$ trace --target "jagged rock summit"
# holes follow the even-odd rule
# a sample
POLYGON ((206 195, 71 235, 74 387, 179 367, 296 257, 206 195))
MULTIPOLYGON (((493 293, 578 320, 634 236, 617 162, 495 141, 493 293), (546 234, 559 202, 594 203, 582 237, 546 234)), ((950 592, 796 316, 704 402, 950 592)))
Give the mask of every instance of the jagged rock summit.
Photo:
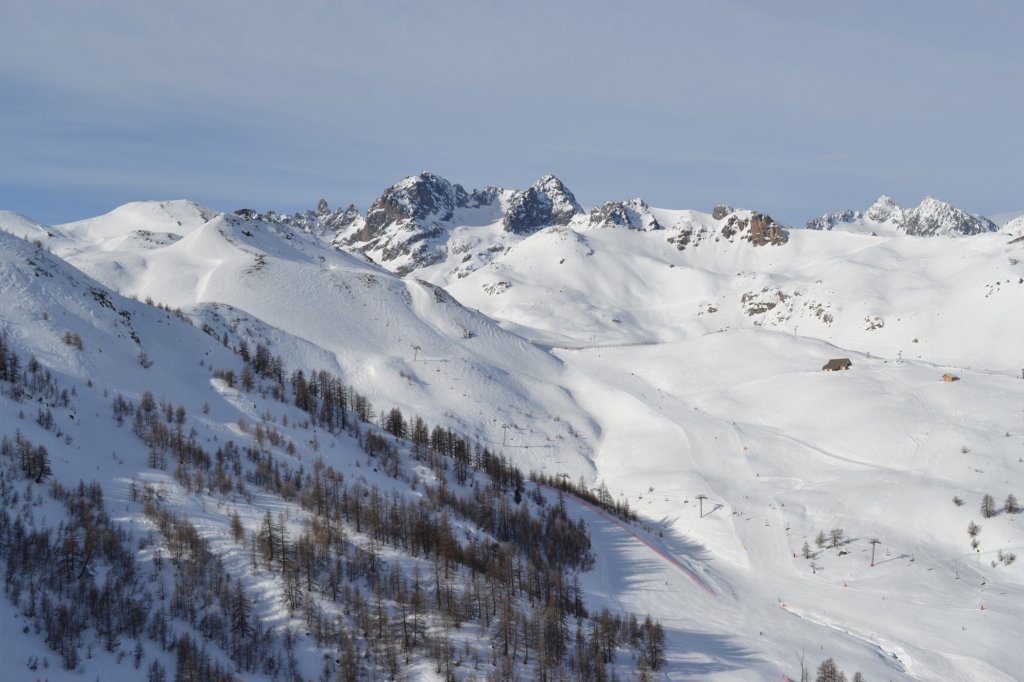
POLYGON ((926 197, 917 208, 903 212, 903 227, 907 234, 924 236, 939 235, 970 235, 997 231, 998 227, 986 217, 969 213, 931 197, 926 197))
POLYGON ((346 229, 334 241, 334 245, 360 252, 380 262, 387 262, 401 275, 444 259, 448 232, 459 222, 456 217, 456 212, 492 207, 499 203, 500 191, 490 187, 469 193, 461 185, 429 172, 423 172, 417 175, 408 177, 386 189, 372 204, 360 225, 358 212, 352 213, 354 207, 349 208, 346 229))
POLYGON ((721 235, 730 240, 734 235, 749 242, 755 246, 776 245, 784 245, 788 240, 788 234, 785 229, 770 216, 756 211, 748 212, 733 212, 724 218, 724 224, 721 229, 721 235))
POLYGON ((726 204, 719 204, 714 207, 712 214, 713 219, 720 220, 730 214, 735 212, 736 210, 733 206, 726 204))
POLYGON ((294 227, 303 231, 318 235, 333 234, 343 234, 355 224, 360 230, 363 224, 363 219, 358 209, 354 204, 350 204, 347 208, 331 211, 326 199, 320 198, 316 210, 309 210, 292 214, 279 214, 272 210, 260 212, 247 208, 236 209, 234 215, 249 221, 271 221, 294 227))
POLYGON ((492 187, 467 192, 463 186, 431 173, 424 172, 404 179, 388 188, 374 201, 358 229, 353 228, 361 218, 351 215, 333 242, 336 246, 361 253, 401 274, 432 265, 445 259, 448 254, 447 243, 452 231, 461 226, 479 226, 500 222, 502 231, 516 235, 527 235, 549 226, 565 225, 584 212, 570 190, 554 175, 544 175, 527 190, 509 190, 492 187))
POLYGON ((669 242, 681 249, 709 241, 743 242, 756 247, 788 243, 788 229, 765 214, 720 204, 711 215, 694 211, 651 208, 642 198, 606 202, 586 212, 569 188, 557 177, 547 173, 526 189, 507 189, 489 186, 471 191, 436 174, 426 171, 407 177, 384 190, 363 217, 354 205, 332 211, 324 198, 313 209, 291 215, 241 209, 235 213, 247 220, 267 220, 285 224, 321 236, 335 247, 358 254, 402 276, 443 263, 450 274, 460 278, 490 262, 518 242, 548 228, 564 228, 580 232, 596 229, 623 229, 636 232, 664 232, 669 242))
POLYGON ((841 229, 856 232, 866 232, 877 234, 924 236, 964 236, 998 231, 998 226, 986 217, 967 212, 932 197, 926 197, 916 208, 903 208, 887 195, 882 195, 865 211, 847 210, 824 215, 808 222, 805 228, 815 230, 841 229))
POLYGON ((601 206, 590 211, 588 218, 595 227, 623 227, 630 229, 646 231, 663 229, 647 203, 642 198, 635 198, 625 201, 607 202, 601 206))
POLYGON ((408 177, 385 190, 374 202, 368 210, 362 236, 364 242, 380 236, 389 225, 401 223, 421 229, 428 233, 440 228, 440 224, 453 219, 455 208, 466 205, 468 195, 461 185, 451 183, 445 179, 428 172, 408 177))
POLYGON ((724 241, 728 243, 746 242, 755 247, 785 245, 789 240, 789 228, 775 221, 770 215, 749 209, 739 209, 727 204, 716 205, 711 214, 683 211, 674 213, 689 214, 689 218, 667 225, 666 229, 670 233, 667 241, 681 251, 704 244, 715 243, 724 241))
POLYGON ((527 190, 514 192, 511 196, 502 223, 505 230, 517 234, 529 234, 541 228, 554 225, 566 225, 577 215, 584 212, 572 193, 558 178, 550 174, 542 177, 527 190))
MULTIPOLYGON (((865 217, 876 222, 885 222, 895 218, 898 219, 901 217, 903 210, 894 200, 887 195, 882 194, 865 213, 865 217)), ((853 213, 848 211, 847 213, 853 213)))

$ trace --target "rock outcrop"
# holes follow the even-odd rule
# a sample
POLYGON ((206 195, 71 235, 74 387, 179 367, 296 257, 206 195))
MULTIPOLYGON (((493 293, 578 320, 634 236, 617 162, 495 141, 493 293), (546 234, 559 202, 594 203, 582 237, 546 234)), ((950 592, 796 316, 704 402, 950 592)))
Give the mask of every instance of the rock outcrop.
POLYGON ((735 212, 736 210, 733 206, 725 204, 721 204, 715 206, 712 212, 712 217, 716 220, 721 220, 730 214, 735 212))
POLYGON ((601 206, 590 211, 587 217, 594 227, 623 227, 629 229, 646 231, 663 229, 652 213, 647 203, 642 198, 635 198, 627 201, 607 202, 601 206))
POLYGON ((361 236, 361 241, 369 241, 379 236, 390 226, 403 222, 409 227, 433 233, 441 223, 451 220, 457 207, 466 205, 468 195, 461 185, 452 183, 427 171, 415 176, 409 177, 390 187, 373 203, 368 211, 361 236))
POLYGON ((755 246, 776 245, 785 244, 788 240, 788 234, 784 228, 768 215, 755 211, 751 211, 745 215, 740 212, 731 213, 725 220, 720 230, 721 235, 727 239, 731 240, 736 236, 749 242, 755 246))
POLYGON ((530 234, 544 227, 555 225, 566 225, 577 215, 584 212, 572 193, 560 180, 552 175, 545 175, 527 190, 514 192, 510 199, 502 222, 505 230, 517 234, 530 234))

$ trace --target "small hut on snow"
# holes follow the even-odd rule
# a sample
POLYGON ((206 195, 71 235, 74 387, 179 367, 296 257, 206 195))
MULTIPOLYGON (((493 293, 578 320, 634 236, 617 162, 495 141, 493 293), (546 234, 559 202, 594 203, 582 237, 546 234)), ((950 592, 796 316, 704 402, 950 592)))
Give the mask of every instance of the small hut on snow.
POLYGON ((847 358, 839 358, 837 359, 830 359, 822 368, 823 371, 834 371, 849 370, 853 363, 847 358))

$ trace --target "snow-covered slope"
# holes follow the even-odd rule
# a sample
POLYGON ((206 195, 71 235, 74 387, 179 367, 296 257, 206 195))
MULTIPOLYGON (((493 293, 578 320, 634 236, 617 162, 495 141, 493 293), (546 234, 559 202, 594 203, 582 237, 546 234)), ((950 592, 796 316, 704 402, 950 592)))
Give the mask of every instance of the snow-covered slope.
MULTIPOLYGON (((413 633, 403 641, 401 673, 412 679, 446 679, 439 671, 463 665, 463 656, 487 661, 493 616, 484 609, 445 614, 432 605, 478 589, 488 558, 473 559, 463 547, 503 558, 552 578, 553 557, 571 550, 590 563, 588 546, 568 547, 581 526, 562 512, 555 494, 533 485, 499 483, 494 451, 470 448, 459 431, 443 430, 440 437, 463 448, 460 458, 442 453, 434 432, 429 458, 423 443, 413 447, 363 419, 364 397, 343 387, 351 412, 348 428, 325 423, 324 412, 300 405, 299 379, 258 374, 260 351, 244 365, 234 351, 249 335, 193 325, 179 313, 124 298, 31 242, 0 231, 0 471, 0 554, 8 572, 0 612, 0 655, 7 679, 254 679, 368 678, 396 658, 376 649, 381 634, 413 633), (506 516, 503 527, 542 529, 562 539, 549 548, 515 549, 523 538, 501 536, 483 516, 466 510, 475 494, 506 516), (370 531, 383 504, 423 532, 416 549, 370 531), (376 590, 375 626, 364 634, 355 620, 369 618, 364 595, 376 590), (351 523, 348 505, 327 515, 319 507, 351 500, 357 520, 351 523), (441 539, 459 550, 446 556, 430 549, 441 539), (310 553, 312 532, 331 547, 310 553), (301 582, 288 579, 300 562, 306 572, 301 582), (383 589, 384 573, 402 594, 383 589), (433 556, 436 582, 426 585, 433 556)), ((197 311, 208 319, 259 323, 219 303, 197 311)), ((515 626, 531 617, 510 588, 503 607, 515 626)), ((621 677, 635 666, 624 649, 608 667, 621 677)), ((594 595, 586 603, 627 616, 610 596, 594 595)), ((540 599, 532 577, 522 604, 540 599)), ((336 380, 310 373, 310 385, 336 380)))
MULTIPOLYGON (((403 279, 344 252, 329 248, 313 234, 275 222, 221 213, 202 223, 184 221, 181 231, 173 232, 175 218, 164 216, 156 222, 168 231, 160 242, 138 238, 137 224, 123 222, 117 210, 110 224, 104 217, 58 228, 68 237, 49 239, 49 246, 85 272, 122 293, 210 316, 205 304, 225 304, 259 322, 258 326, 242 324, 236 316, 233 328, 272 335, 289 366, 329 369, 343 373, 347 381, 376 402, 391 401, 396 406, 434 422, 445 422, 448 414, 467 415, 471 419, 457 426, 486 442, 500 442, 504 436, 502 424, 523 422, 525 415, 551 411, 563 419, 529 426, 538 446, 566 437, 575 444, 566 453, 565 469, 575 476, 593 474, 586 443, 578 438, 591 432, 589 421, 554 379, 562 372, 561 362, 470 309, 465 308, 436 286, 413 279, 403 279)), ((523 451, 524 466, 541 466, 546 455, 544 447, 523 451)))
MULTIPOLYGON (((1016 552, 1022 539, 1017 516, 1008 513, 984 520, 977 509, 985 493, 999 501, 1019 488, 1022 445, 1018 409, 1024 395, 1024 381, 1003 375, 964 371, 956 384, 942 383, 940 367, 871 356, 799 336, 750 331, 730 332, 667 344, 561 352, 579 373, 575 386, 601 418, 602 436, 596 448, 598 467, 614 494, 624 496, 677 542, 678 555, 705 557, 699 564, 712 571, 719 598, 696 618, 711 632, 733 631, 745 645, 792 677, 800 650, 812 657, 834 656, 844 666, 858 666, 869 679, 1013 679, 1016 654, 1005 655, 1001 628, 1019 629, 1023 582, 1017 564, 1007 566, 999 557, 1016 552), (840 376, 818 371, 824 357, 852 355, 854 368, 840 376), (831 549, 817 546, 816 535, 838 528, 850 542, 831 549), (966 528, 973 519, 991 533, 973 551, 966 528)), ((674 600, 673 590, 650 584, 646 604, 674 600)), ((692 613, 691 597, 673 603, 676 613, 692 613)), ((749 679, 772 679, 769 666, 749 679)))
POLYGON ((143 368, 136 358, 142 351, 151 357, 174 357, 181 346, 191 346, 197 349, 213 347, 206 335, 177 319, 172 314, 135 301, 125 299, 39 247, 0 230, 0 288, 4 293, 3 328, 14 347, 33 354, 48 368, 85 381, 92 377, 122 376, 129 383, 153 382, 157 384, 193 386, 204 382, 202 370, 182 372, 182 368, 155 362, 151 368, 143 368), (64 339, 64 332, 74 332, 81 341, 72 344, 64 339), (75 344, 89 348, 92 352, 84 354, 75 344), (125 358, 137 360, 126 365, 125 358))
POLYGON ((930 357, 935 362, 1016 372, 1019 354, 1013 343, 979 343, 972 340, 975 329, 989 330, 992 338, 1009 339, 1024 334, 1021 317, 1009 312, 1021 300, 1024 247, 999 233, 978 235, 961 242, 792 230, 784 244, 756 246, 743 239, 727 239, 721 232, 736 213, 716 222, 704 213, 653 211, 665 229, 646 233, 629 230, 575 230, 570 227, 550 228, 518 243, 466 276, 453 278, 439 265, 421 275, 446 285, 456 297, 526 336, 562 346, 675 340, 727 329, 770 329, 812 337, 878 354, 930 357))
MULTIPOLYGON (((385 409, 390 406, 460 430, 530 470, 582 480, 642 513, 640 524, 624 524, 577 500, 565 504, 592 529, 597 564, 581 578, 593 610, 611 604, 658 618, 666 627, 669 663, 658 674, 667 679, 760 680, 799 677, 800 651, 812 668, 827 656, 873 680, 1014 680, 1024 660, 1014 641, 1024 612, 1023 564, 1012 559, 1024 543, 1018 514, 1001 510, 1010 494, 1020 495, 1024 390, 1018 339, 1024 338, 1024 244, 1005 232, 965 229, 963 217, 927 201, 909 212, 886 200, 825 230, 790 230, 758 212, 721 207, 713 213, 655 208, 637 199, 583 211, 560 182, 547 178, 534 185, 535 205, 509 213, 531 192, 490 189, 473 193, 425 173, 389 188, 365 219, 351 214, 340 231, 322 228, 333 212, 323 209, 283 221, 249 212, 233 215, 174 208, 143 222, 114 215, 54 228, 2 213, 0 227, 30 237, 117 291, 182 309, 215 336, 271 344, 291 368, 330 368, 385 409), (850 358, 849 372, 821 372, 829 358, 850 358), (985 519, 980 508, 987 493, 998 507, 985 519), (982 526, 974 547, 966 530, 970 521, 982 526), (957 233, 960 239, 919 239, 919 235, 957 233)), ((137 323, 152 308, 116 298, 136 323, 122 329, 118 311, 103 313, 124 346, 114 365, 78 370, 59 330, 23 332, 17 343, 73 376, 104 376, 137 354, 136 331, 146 349, 160 322, 137 323)), ((9 330, 47 329, 30 311, 41 307, 61 311, 65 303, 45 298, 7 315, 9 330)), ((199 341, 175 332, 156 351, 162 356, 186 345, 223 353, 196 329, 199 341)), ((90 286, 82 275, 67 274, 69 303, 90 286)), ((19 242, 20 258, 58 262, 38 248, 19 242)), ((161 379, 188 391, 191 373, 161 379)), ((88 308, 66 326, 88 331, 88 308)))
POLYGON ((105 215, 63 225, 61 230, 78 240, 88 242, 100 242, 113 238, 123 238, 132 236, 142 239, 155 235, 168 234, 180 237, 200 227, 218 213, 188 200, 168 201, 144 201, 127 204, 117 208, 105 215))

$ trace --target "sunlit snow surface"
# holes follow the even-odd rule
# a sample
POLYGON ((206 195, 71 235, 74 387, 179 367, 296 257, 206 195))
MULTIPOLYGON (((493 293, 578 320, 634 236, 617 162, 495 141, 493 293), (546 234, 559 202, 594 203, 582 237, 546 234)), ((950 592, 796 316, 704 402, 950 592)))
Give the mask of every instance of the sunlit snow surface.
MULTIPOLYGON (((1007 233, 929 238, 792 230, 787 245, 758 247, 721 237, 707 213, 651 209, 664 230, 642 231, 573 225, 512 237, 493 224, 453 227, 452 238, 472 247, 402 279, 316 238, 273 223, 245 221, 185 202, 145 202, 81 223, 49 227, 3 212, 0 228, 40 241, 55 254, 123 295, 182 308, 196 319, 270 342, 290 367, 337 371, 383 410, 391 406, 460 429, 530 469, 601 482, 642 514, 644 527, 626 526, 580 503, 571 508, 589 522, 599 559, 585 581, 591 606, 650 613, 667 627, 669 658, 665 679, 758 680, 798 679, 801 653, 812 667, 827 657, 871 680, 1015 680, 1023 668, 1024 562, 992 565, 998 553, 1024 550, 1023 515, 980 516, 982 494, 1024 496, 1024 283, 1024 244, 1007 233), (815 535, 842 527, 848 542, 835 549, 818 549, 815 535), (705 235, 683 251, 667 240, 683 228, 705 235), (822 373, 825 361, 845 356, 854 364, 848 372, 822 373), (966 529, 971 519, 982 524, 980 552, 971 549, 966 529), (814 571, 800 553, 805 540, 817 554, 814 571)), ((0 321, 16 343, 95 398, 96 412, 110 413, 99 385, 137 395, 155 383, 198 416, 205 401, 209 433, 229 437, 239 417, 265 409, 209 382, 209 368, 230 362, 227 349, 143 303, 119 299, 150 357, 187 357, 144 370, 132 361, 139 349, 113 311, 101 319, 82 300, 89 281, 66 267, 53 277, 26 277, 21 266, 35 248, 2 234, 4 266, 0 321), (79 330, 89 353, 78 356, 59 341, 63 329, 79 330)), ((82 420, 74 442, 103 444, 62 457, 62 476, 100 478, 115 500, 145 463, 118 464, 118 453, 132 450, 131 436, 82 420)), ((221 542, 235 571, 245 571, 245 556, 231 556, 224 511, 183 498, 197 525, 221 542)), ((0 659, 13 662, 47 650, 15 620, 9 635, 0 639, 0 659)), ((16 406, 5 402, 0 415, 6 433, 20 426, 16 406)), ((333 444, 339 461, 356 446, 341 439, 333 444)), ((50 680, 80 678, 54 667, 44 673, 50 680)), ((255 527, 262 512, 258 498, 245 520, 255 527)), ((273 586, 266 586, 265 607, 273 612, 273 586)))

